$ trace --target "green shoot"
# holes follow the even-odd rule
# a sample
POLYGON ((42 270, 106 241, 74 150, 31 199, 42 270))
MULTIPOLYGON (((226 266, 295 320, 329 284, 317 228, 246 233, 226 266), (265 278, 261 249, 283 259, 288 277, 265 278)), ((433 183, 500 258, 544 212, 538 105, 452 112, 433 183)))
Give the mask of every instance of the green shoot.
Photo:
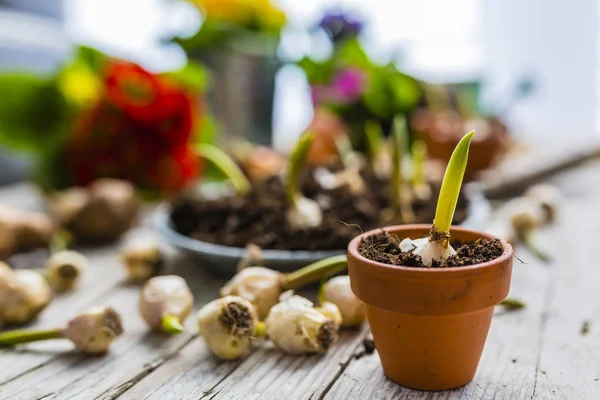
POLYGON ((301 175, 306 165, 311 146, 316 138, 316 135, 310 132, 307 132, 301 136, 291 154, 290 153, 287 169, 287 180, 285 183, 285 187, 286 199, 289 205, 296 205, 298 197, 301 197, 301 175))
POLYGON ((526 307, 525 303, 517 299, 512 298, 508 298, 504 300, 499 304, 507 310, 510 311, 518 310, 522 309, 526 307))
POLYGON ((408 135, 405 118, 401 115, 397 115, 394 119, 393 130, 393 136, 392 167, 393 165, 390 199, 390 203, 394 208, 395 210, 399 210, 402 205, 401 192, 404 181, 403 166, 404 156, 406 151, 406 147, 408 135))
POLYGON ((412 147, 412 181, 413 187, 419 186, 425 183, 426 180, 424 171, 427 154, 427 147, 425 143, 421 140, 415 140, 412 147))
POLYGON ((349 138, 345 135, 341 135, 335 142, 338 153, 341 161, 344 167, 348 168, 349 160, 352 158, 353 150, 352 144, 349 138))
POLYGON ((468 159, 468 155, 471 139, 476 131, 471 131, 462 138, 456 147, 450 159, 445 172, 438 200, 432 231, 439 233, 449 233, 451 225, 454 215, 468 159))
POLYGON ((374 120, 370 120, 365 123, 364 128, 366 139, 369 158, 372 162, 377 158, 382 146, 384 141, 382 128, 378 122, 374 120))
POLYGON ((211 162, 226 176, 234 187, 237 193, 241 194, 245 194, 249 192, 251 188, 251 184, 237 164, 224 152, 216 146, 206 143, 202 143, 195 146, 197 154, 211 162))
POLYGON ((171 315, 164 315, 161 320, 161 327, 164 333, 175 334, 183 332, 186 329, 182 325, 178 317, 171 315))
POLYGON ((346 255, 341 255, 339 256, 334 256, 320 260, 293 272, 286 274, 282 282, 281 287, 285 290, 295 289, 303 287, 310 283, 321 279, 325 279, 335 274, 347 270, 347 259, 346 255))

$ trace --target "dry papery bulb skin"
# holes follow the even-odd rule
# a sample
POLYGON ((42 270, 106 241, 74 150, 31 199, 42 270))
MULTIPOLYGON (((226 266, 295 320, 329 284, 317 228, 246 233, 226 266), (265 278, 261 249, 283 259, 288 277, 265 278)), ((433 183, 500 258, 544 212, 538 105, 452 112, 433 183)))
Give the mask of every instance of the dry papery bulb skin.
POLYGON ((140 202, 133 186, 128 182, 116 179, 101 179, 94 182, 85 188, 72 188, 53 196, 50 200, 50 208, 56 219, 77 238, 86 241, 108 241, 115 240, 131 227, 140 209, 140 202))
POLYGON ((257 330, 259 326, 258 315, 254 306, 247 300, 238 296, 227 296, 213 301, 205 305, 198 313, 197 317, 198 329, 210 350, 218 357, 225 360, 233 360, 241 358, 247 355, 252 347, 253 338, 257 335, 257 330))
POLYGON ((78 252, 70 250, 63 250, 52 254, 47 261, 45 269, 45 276, 56 292, 63 292, 73 290, 80 281, 82 276, 89 267, 88 259, 82 254, 78 252))
POLYGON ((66 326, 58 328, 42 330, 19 330, 0 333, 0 346, 11 346, 44 340, 59 339, 68 339, 73 343, 77 350, 89 355, 97 355, 105 353, 109 348, 110 344, 123 333, 123 328, 120 315, 113 309, 109 307, 95 307, 77 316, 69 321, 66 326))
MULTIPOLYGON (((242 297, 251 302, 256 307, 260 320, 266 318, 271 308, 278 303, 282 293, 287 290, 300 288, 307 284, 345 269, 347 265, 347 260, 345 256, 334 256, 315 262, 293 272, 285 274, 267 268, 254 266, 243 268, 219 291, 221 296, 233 295, 242 297)), ((252 254, 248 252, 248 256, 252 258, 252 254)))
POLYGON ((73 318, 63 330, 63 336, 71 341, 79 351, 89 354, 102 354, 106 352, 113 341, 124 332, 121 317, 115 310, 109 307, 96 307, 73 318))
POLYGON ((545 214, 544 223, 553 223, 558 219, 559 208, 562 201, 562 195, 559 189, 553 185, 545 183, 541 183, 530 187, 524 194, 525 197, 530 198, 538 202, 543 209, 545 214))
POLYGON ((130 243, 121 250, 121 258, 126 270, 128 280, 134 282, 143 282, 159 274, 164 268, 165 262, 165 258, 157 242, 153 240, 149 239, 144 241, 140 240, 130 243))
MULTIPOLYGON (((321 353, 325 352, 338 340, 339 326, 336 322, 336 318, 339 322, 339 317, 330 318, 318 310, 308 299, 287 292, 281 295, 281 302, 272 308, 265 322, 267 336, 277 346, 289 354, 321 353)), ((329 316, 333 303, 326 312, 329 316)))
POLYGON ((256 308, 260 319, 264 319, 268 314, 270 309, 277 303, 282 292, 282 282, 285 274, 263 267, 247 267, 238 272, 220 291, 220 296, 239 296, 251 302, 256 308))
POLYGON ((56 228, 53 220, 43 213, 20 209, 3 204, 0 204, 0 258, 7 258, 16 253, 22 251, 27 251, 39 247, 43 247, 47 246, 56 228))
POLYGON ((144 320, 152 330, 167 333, 178 333, 183 331, 182 324, 191 312, 193 305, 193 296, 189 287, 183 278, 173 275, 168 275, 151 278, 145 284, 140 295, 139 306, 140 314, 144 320))
POLYGON ((346 328, 350 328, 360 326, 364 321, 366 317, 366 307, 365 303, 358 299, 351 289, 349 276, 345 275, 332 278, 325 283, 322 289, 322 299, 327 302, 335 304, 341 314, 342 318, 341 327, 346 328))
POLYGON ((36 272, 27 270, 8 271, 4 269, 4 272, 0 273, 0 319, 4 324, 15 325, 20 325, 25 324, 33 320, 52 300, 52 291, 47 281, 43 276, 36 272))

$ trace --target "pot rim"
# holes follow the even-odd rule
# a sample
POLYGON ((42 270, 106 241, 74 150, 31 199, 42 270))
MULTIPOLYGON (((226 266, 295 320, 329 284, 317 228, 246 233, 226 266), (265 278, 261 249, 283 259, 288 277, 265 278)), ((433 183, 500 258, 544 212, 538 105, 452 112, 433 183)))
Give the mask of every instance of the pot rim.
POLYGON ((424 230, 428 233, 431 228, 431 224, 407 224, 405 225, 399 225, 387 226, 371 230, 363 233, 355 237, 348 245, 348 255, 358 261, 370 269, 369 273, 384 275, 395 274, 402 274, 412 278, 434 279, 438 278, 443 279, 453 277, 483 273, 493 267, 508 261, 514 256, 512 246, 505 240, 483 232, 471 229, 454 226, 451 227, 451 231, 460 231, 478 235, 482 238, 488 239, 499 239, 503 246, 503 254, 493 260, 486 262, 469 266, 438 268, 432 268, 401 266, 387 264, 371 260, 361 255, 358 250, 359 245, 364 238, 378 233, 385 232, 396 234, 400 231, 415 230, 424 230))

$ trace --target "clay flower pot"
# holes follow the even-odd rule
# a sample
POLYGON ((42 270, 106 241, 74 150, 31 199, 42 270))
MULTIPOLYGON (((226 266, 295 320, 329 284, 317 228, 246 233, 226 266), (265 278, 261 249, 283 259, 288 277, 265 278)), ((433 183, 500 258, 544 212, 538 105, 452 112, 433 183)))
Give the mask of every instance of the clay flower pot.
MULTIPOLYGON (((446 390, 462 386, 471 381, 476 371, 492 319, 494 307, 507 297, 511 279, 513 251, 508 242, 502 241, 504 253, 493 261, 471 266, 451 268, 426 268, 400 267, 374 262, 359 254, 358 249, 361 239, 382 231, 374 230, 357 237, 350 242, 348 249, 348 266, 352 289, 357 296, 367 304, 367 316, 385 374, 394 381, 409 388, 424 390, 446 390)), ((402 238, 413 238, 426 237, 432 225, 406 225, 388 227, 383 230, 402 238)), ((490 235, 463 228, 451 227, 452 240, 473 241, 479 238, 492 239, 490 235)))
POLYGON ((471 149, 464 180, 468 181, 475 179, 478 173, 494 166, 507 151, 509 139, 508 128, 496 118, 481 118, 464 123, 456 114, 449 112, 433 115, 428 112, 420 112, 412 119, 413 127, 419 137, 426 143, 429 157, 448 162, 455 148, 461 139, 464 131, 476 129, 478 133, 471 142, 471 149))

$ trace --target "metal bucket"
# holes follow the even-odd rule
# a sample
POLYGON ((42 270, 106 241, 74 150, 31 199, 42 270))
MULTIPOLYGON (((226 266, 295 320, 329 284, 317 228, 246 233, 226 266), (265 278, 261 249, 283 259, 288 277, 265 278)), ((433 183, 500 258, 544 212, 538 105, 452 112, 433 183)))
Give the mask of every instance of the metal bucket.
POLYGON ((270 54, 251 52, 246 49, 236 49, 223 47, 200 53, 193 53, 190 57, 207 65, 212 72, 211 87, 208 97, 209 104, 221 127, 223 138, 243 138, 257 144, 266 145, 272 145, 272 126, 275 80, 275 76, 281 65, 274 51, 270 54))

